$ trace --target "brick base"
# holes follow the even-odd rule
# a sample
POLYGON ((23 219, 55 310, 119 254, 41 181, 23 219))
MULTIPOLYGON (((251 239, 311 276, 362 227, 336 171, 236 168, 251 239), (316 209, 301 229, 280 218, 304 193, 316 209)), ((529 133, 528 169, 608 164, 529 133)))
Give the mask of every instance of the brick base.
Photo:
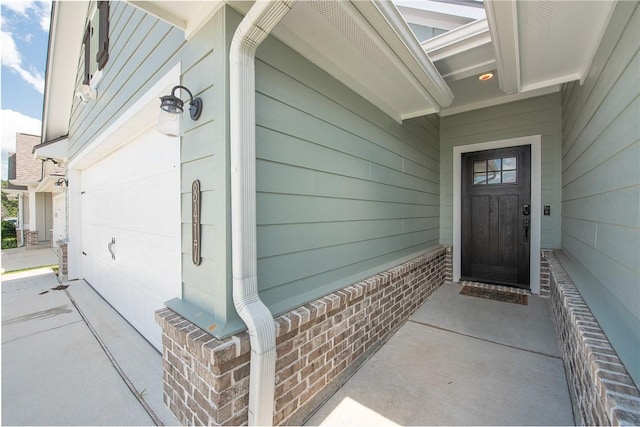
POLYGON ((65 280, 68 276, 68 244, 63 241, 58 241, 58 248, 57 246, 56 251, 58 258, 58 262, 59 270, 58 274, 61 280, 65 280))
MULTIPOLYGON (((326 397, 342 385, 359 365, 397 330, 408 318, 445 280, 445 248, 437 247, 429 253, 304 305, 275 319, 277 338, 276 382, 273 425, 290 424, 301 424, 326 397)), ((182 424, 238 425, 247 423, 250 345, 248 334, 244 332, 219 341, 168 308, 156 312, 156 319, 163 329, 163 361, 164 401, 182 424)))
POLYGON ((445 281, 448 282, 453 282, 453 246, 449 245, 445 245, 445 281))
POLYGON ((548 262, 550 282, 550 299, 553 316, 561 347, 573 408, 576 425, 640 425, 640 392, 624 366, 584 300, 552 251, 547 251, 544 256, 548 262))
POLYGON ((549 264, 547 260, 548 254, 553 254, 553 251, 547 250, 541 250, 540 267, 540 296, 545 297, 550 297, 550 271, 549 264))
POLYGON ((25 237, 26 247, 37 246, 39 245, 39 240, 38 233, 37 229, 36 231, 25 230, 25 237))

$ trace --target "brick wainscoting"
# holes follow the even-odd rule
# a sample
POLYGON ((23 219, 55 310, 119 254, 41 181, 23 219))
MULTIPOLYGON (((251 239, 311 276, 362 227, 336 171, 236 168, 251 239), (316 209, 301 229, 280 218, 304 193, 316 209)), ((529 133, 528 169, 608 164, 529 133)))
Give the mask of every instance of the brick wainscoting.
MULTIPOLYGON (((316 300, 276 318, 277 345, 276 383, 274 409, 274 424, 301 424, 313 410, 342 385, 357 368, 407 320, 410 315, 445 281, 445 248, 438 246, 429 253, 316 300)), ((163 365, 164 401, 183 425, 239 425, 247 423, 250 344, 246 331, 220 341, 169 309, 156 312, 156 319, 163 329, 163 365)))
POLYGON ((545 297, 550 297, 550 271, 549 264, 547 260, 548 254, 553 254, 553 251, 549 250, 541 250, 540 269, 540 296, 545 297))
POLYGON ((636 386, 577 289, 552 251, 547 251, 545 255, 550 270, 551 300, 551 307, 560 343, 571 396, 576 425, 640 425, 640 392, 636 386))

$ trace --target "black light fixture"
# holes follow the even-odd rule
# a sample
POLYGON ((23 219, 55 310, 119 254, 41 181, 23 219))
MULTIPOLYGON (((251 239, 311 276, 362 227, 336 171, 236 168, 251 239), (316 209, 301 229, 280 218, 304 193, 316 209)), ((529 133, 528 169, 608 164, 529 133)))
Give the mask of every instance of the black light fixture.
POLYGON ((68 180, 65 178, 59 178, 55 184, 53 185, 58 186, 63 186, 63 185, 68 187, 68 180))
POLYGON ((178 89, 183 89, 188 93, 190 98, 189 103, 189 110, 191 119, 197 122, 202 112, 203 104, 202 99, 198 97, 194 98, 191 92, 184 86, 179 85, 172 88, 171 95, 161 96, 161 109, 157 126, 159 131, 164 134, 170 136, 179 136, 183 135, 182 117, 184 102, 179 98, 175 94, 178 89))

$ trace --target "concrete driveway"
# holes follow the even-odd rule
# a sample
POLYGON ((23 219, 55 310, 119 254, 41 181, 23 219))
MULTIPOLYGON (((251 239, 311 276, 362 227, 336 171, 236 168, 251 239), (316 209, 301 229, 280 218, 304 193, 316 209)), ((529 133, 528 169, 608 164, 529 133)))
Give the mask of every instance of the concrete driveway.
POLYGON ((68 289, 53 290, 60 284, 50 269, 41 269, 2 276, 2 425, 178 425, 177 421, 162 402, 162 363, 160 354, 83 281, 68 282, 68 289))

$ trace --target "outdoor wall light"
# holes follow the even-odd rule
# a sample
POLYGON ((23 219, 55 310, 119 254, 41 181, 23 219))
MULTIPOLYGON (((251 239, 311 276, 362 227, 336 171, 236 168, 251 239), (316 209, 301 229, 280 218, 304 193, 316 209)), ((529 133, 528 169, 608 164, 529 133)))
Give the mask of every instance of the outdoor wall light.
POLYGON ((63 186, 63 185, 68 187, 68 180, 65 178, 59 178, 55 184, 53 185, 58 186, 63 186))
POLYGON ((173 88, 170 95, 160 97, 161 103, 161 109, 157 125, 158 131, 168 136, 181 136, 183 133, 182 117, 184 102, 174 94, 179 89, 183 89, 188 93, 190 98, 189 105, 190 116, 192 120, 197 121, 201 114, 203 106, 202 99, 198 97, 194 99, 192 93, 184 86, 178 85, 173 88))

